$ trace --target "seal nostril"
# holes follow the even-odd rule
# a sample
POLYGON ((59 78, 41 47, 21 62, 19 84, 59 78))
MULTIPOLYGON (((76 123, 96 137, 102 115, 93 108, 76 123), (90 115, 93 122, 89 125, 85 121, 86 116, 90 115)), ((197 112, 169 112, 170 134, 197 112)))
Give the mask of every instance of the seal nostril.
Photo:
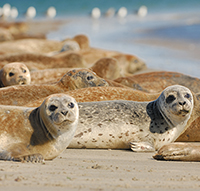
POLYGON ((184 102, 179 102, 180 105, 185 105, 186 104, 185 100, 184 102))
POLYGON ((61 112, 65 117, 68 112, 69 111, 67 111, 61 111, 61 112))

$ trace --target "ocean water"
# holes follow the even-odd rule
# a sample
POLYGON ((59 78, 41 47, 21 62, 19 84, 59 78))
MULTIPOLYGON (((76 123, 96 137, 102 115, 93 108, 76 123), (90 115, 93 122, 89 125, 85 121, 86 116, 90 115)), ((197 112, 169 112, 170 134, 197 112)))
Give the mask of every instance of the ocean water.
POLYGON ((116 50, 122 52, 136 55, 145 61, 148 67, 154 69, 180 72, 200 78, 200 0, 129 0, 72 0, 41 0, 24 1, 18 0, 11 0, 7 1, 1 0, 0 3, 1 8, 6 2, 17 8, 19 12, 18 20, 23 20, 25 11, 29 6, 33 6, 36 8, 37 14, 34 20, 45 19, 45 12, 49 6, 54 6, 57 11, 57 15, 55 19, 66 19, 70 21, 67 24, 62 26, 56 31, 52 31, 48 33, 47 38, 57 40, 62 40, 69 37, 72 37, 77 34, 86 34, 90 40, 91 46, 101 48, 112 50, 116 50), (122 6, 126 7, 128 11, 127 17, 120 19, 116 16, 109 18, 104 17, 104 13, 111 7, 115 8, 116 12, 122 6), (135 11, 142 5, 147 6, 148 10, 147 16, 143 18, 136 16, 135 11), (102 15, 99 19, 92 19, 90 16, 90 12, 95 7, 100 8, 102 15))

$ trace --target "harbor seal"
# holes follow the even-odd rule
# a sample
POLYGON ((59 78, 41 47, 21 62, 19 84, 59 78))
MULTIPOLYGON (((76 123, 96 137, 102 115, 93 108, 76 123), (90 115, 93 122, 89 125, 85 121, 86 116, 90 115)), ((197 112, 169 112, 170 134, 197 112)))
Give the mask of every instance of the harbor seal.
POLYGON ((99 148, 122 149, 126 149, 130 148, 134 151, 152 151, 157 150, 166 144, 175 141, 180 134, 184 131, 187 126, 187 123, 190 118, 193 108, 194 103, 193 100, 193 96, 191 92, 188 88, 178 85, 174 85, 165 89, 155 101, 149 102, 139 102, 118 100, 114 101, 89 102, 79 103, 79 121, 75 135, 68 148, 99 148))
POLYGON ((120 73, 120 69, 119 64, 117 60, 117 59, 109 57, 107 57, 99 59, 96 63, 94 63, 92 67, 88 68, 91 69, 93 71, 99 76, 105 79, 108 79, 113 80, 121 76, 120 73))
POLYGON ((157 71, 155 72, 151 72, 139 74, 136 74, 131 76, 125 77, 120 77, 114 80, 114 81, 122 84, 135 89, 151 93, 161 92, 164 89, 169 86, 178 84, 184 86, 188 88, 195 93, 196 93, 200 92, 200 79, 176 72, 157 71))
POLYGON ((52 94, 59 93, 68 92, 66 91, 82 88, 100 86, 108 86, 108 83, 103 79, 97 76, 95 73, 88 69, 73 69, 68 72, 57 82, 53 84, 35 84, 25 85, 11 86, 3 88, 0 89, 0 104, 5 105, 16 105, 20 106, 24 105, 32 100, 33 101, 41 98, 46 97, 52 94))
POLYGON ((72 39, 72 40, 76 41, 79 45, 81 49, 86 49, 90 48, 90 43, 89 39, 86 35, 82 34, 77 34, 79 35, 75 35, 72 39))
POLYGON ((165 145, 159 149, 157 153, 153 156, 154 159, 159 160, 164 160, 181 161, 193 161, 200 162, 200 147, 199 143, 187 143, 175 142, 177 143, 172 143, 165 145))
POLYGON ((5 54, 20 53, 48 53, 52 51, 60 51, 63 45, 60 41, 43 39, 20 39, 16 41, 7 41, 3 42, 0 44, 0 48, 1 52, 5 54))
MULTIPOLYGON (((88 48, 90 49, 78 51, 80 52, 78 53, 83 56, 84 59, 88 65, 88 67, 92 67, 90 66, 92 65, 100 59, 106 57, 111 57, 117 59, 118 61, 121 72, 124 76, 132 74, 141 70, 146 69, 146 65, 144 61, 136 56, 134 55, 126 54, 116 51, 107 50, 96 48, 88 48)), ((61 52, 60 54, 62 54, 61 52)))
POLYGON ((26 66, 25 64, 17 62, 16 62, 5 65, 0 71, 0 87, 5 87, 15 85, 19 85, 30 84, 31 80, 31 78, 29 70, 26 66))
POLYGON ((50 160, 56 157, 68 146, 74 135, 78 121, 79 113, 78 105, 75 99, 65 94, 54 94, 45 99, 41 106, 36 108, 26 107, 0 106, 0 120, 1 124, 0 131, 0 159, 5 160, 21 161, 34 162, 40 162, 44 160, 50 160))
POLYGON ((6 55, 0 55, 0 67, 2 67, 7 64, 13 62, 24 62, 31 72, 33 70, 38 70, 50 68, 85 68, 85 61, 81 55, 77 53, 73 52, 69 51, 71 52, 66 52, 63 54, 56 57, 51 57, 43 54, 33 53, 18 53, 6 55))

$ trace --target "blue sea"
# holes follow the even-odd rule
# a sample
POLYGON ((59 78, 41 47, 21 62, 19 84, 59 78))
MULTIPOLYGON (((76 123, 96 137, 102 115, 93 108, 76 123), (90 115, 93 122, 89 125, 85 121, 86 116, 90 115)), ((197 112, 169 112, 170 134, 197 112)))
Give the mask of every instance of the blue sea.
POLYGON ((154 69, 180 72, 200 78, 200 0, 78 0, 53 0, 29 0, 25 1, 17 0, 0 0, 0 8, 6 3, 17 8, 19 13, 17 20, 24 20, 24 14, 29 6, 35 6, 37 14, 34 20, 38 21, 39 20, 45 19, 45 12, 50 6, 54 6, 56 8, 57 14, 54 19, 66 19, 70 22, 60 27, 57 31, 52 31, 47 34, 47 39, 61 40, 79 34, 85 34, 89 37, 91 46, 111 50, 115 50, 126 53, 136 55, 145 61, 148 67, 154 69), (126 7, 128 11, 128 15, 124 18, 119 19, 117 16, 110 18, 105 17, 104 13, 111 7, 118 11, 120 7, 126 7), (136 11, 144 4, 148 9, 148 14, 142 18, 137 16, 136 11), (89 16, 94 7, 98 7, 101 11, 101 17, 98 19, 93 19, 89 16))

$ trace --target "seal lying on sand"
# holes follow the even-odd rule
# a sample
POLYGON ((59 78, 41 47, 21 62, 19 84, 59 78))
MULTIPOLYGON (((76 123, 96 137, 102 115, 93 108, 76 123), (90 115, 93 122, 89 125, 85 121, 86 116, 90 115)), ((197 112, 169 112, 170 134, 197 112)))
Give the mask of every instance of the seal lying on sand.
POLYGON ((42 159, 49 160, 53 159, 56 157, 68 146, 74 135, 78 121, 79 113, 78 106, 75 99, 65 94, 54 94, 45 99, 40 107, 36 108, 5 106, 0 106, 0 124, 1 122, 0 131, 0 159, 6 160, 23 161, 40 162, 44 160, 42 159))
POLYGON ((113 80, 117 78, 121 75, 120 73, 120 69, 119 64, 117 60, 117 59, 109 57, 105 57, 100 59, 95 63, 94 63, 92 67, 88 68, 91 69, 93 71, 99 76, 105 79, 108 79, 113 80))
POLYGON ((3 87, 15 85, 19 85, 30 84, 31 80, 31 78, 29 70, 26 66, 26 65, 22 63, 15 62, 5 65, 0 71, 0 87, 3 87))
POLYGON ((0 46, 1 51, 3 54, 20 53, 41 53, 47 53, 53 51, 57 51, 61 49, 63 45, 64 44, 59 41, 43 39, 20 39, 20 40, 14 41, 6 41, 1 43, 0 46))
POLYGON ((196 143, 185 143, 175 142, 177 143, 172 143, 165 145, 159 149, 157 153, 153 156, 154 159, 161 160, 165 160, 182 161, 195 161, 199 162, 200 160, 200 145, 196 143))
POLYGON ((165 144, 175 141, 180 134, 185 130, 187 123, 190 118, 193 108, 193 96, 189 89, 182 86, 177 85, 166 88, 156 100, 151 102, 143 102, 125 101, 121 100, 117 101, 88 102, 84 103, 79 103, 79 121, 76 133, 69 146, 71 148, 102 148, 125 149, 130 148, 134 151, 152 151, 157 150, 165 144))
POLYGON ((60 81, 54 84, 40 84, 42 85, 37 84, 12 86, 0 89, 0 104, 7 105, 16 105, 20 106, 24 105, 30 101, 32 100, 33 101, 42 98, 44 98, 52 94, 66 92, 70 90, 74 90, 80 88, 92 87, 99 86, 108 86, 108 83, 103 79, 99 77, 93 72, 87 69, 75 69, 68 72, 62 77, 60 81))
POLYGON ((22 62, 26 64, 30 71, 33 70, 38 69, 38 70, 42 69, 53 68, 85 68, 85 61, 80 54, 73 52, 69 51, 71 52, 67 52, 61 56, 56 57, 52 57, 37 53, 18 53, 6 55, 0 55, 0 67, 2 67, 11 62, 22 62))
POLYGON ((176 72, 168 72, 160 71, 158 72, 151 72, 139 74, 131 75, 133 76, 124 77, 120 77, 114 80, 114 81, 122 84, 135 89, 151 93, 157 93, 162 91, 167 87, 171 85, 175 85, 177 84, 182 85, 189 88, 189 89, 195 93, 196 93, 200 92, 200 79, 196 78, 186 75, 176 72))

